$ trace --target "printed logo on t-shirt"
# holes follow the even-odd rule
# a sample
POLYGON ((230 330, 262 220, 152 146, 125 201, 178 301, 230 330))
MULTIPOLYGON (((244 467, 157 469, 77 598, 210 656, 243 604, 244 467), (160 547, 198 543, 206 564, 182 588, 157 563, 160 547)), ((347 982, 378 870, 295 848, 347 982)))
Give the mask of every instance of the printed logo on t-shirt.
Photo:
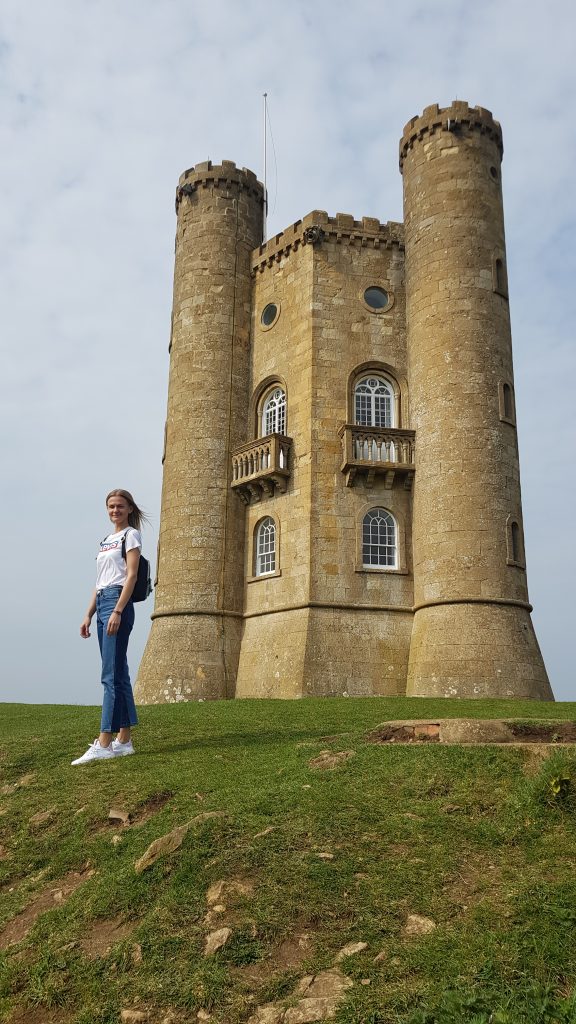
POLYGON ((121 540, 105 540, 100 543, 100 553, 104 553, 113 550, 117 549, 121 544, 121 540))

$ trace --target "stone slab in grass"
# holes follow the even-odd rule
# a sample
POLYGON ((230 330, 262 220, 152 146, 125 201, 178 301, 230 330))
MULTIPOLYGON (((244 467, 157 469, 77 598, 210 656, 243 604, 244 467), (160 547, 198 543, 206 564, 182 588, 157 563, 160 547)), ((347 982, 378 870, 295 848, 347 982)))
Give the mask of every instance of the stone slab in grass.
POLYGON ((564 743, 576 743, 576 722, 568 721, 548 721, 544 723, 530 720, 498 719, 438 719, 432 720, 407 720, 391 721, 383 723, 367 735, 367 741, 375 743, 431 743, 454 744, 510 743, 532 743, 557 745, 564 743))
POLYGON ((161 858, 174 852, 181 846, 188 831, 194 826, 215 818, 225 817, 225 811, 211 811, 201 813, 185 824, 177 827, 170 832, 152 842, 142 856, 135 863, 134 868, 137 874, 144 872, 161 858))

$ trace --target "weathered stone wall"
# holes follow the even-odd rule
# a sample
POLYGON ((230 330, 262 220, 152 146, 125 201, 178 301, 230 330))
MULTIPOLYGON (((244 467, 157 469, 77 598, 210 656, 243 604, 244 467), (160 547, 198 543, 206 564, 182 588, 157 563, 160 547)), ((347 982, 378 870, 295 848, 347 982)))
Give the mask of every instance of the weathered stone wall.
POLYGON ((243 606, 243 573, 244 515, 229 487, 231 450, 242 441, 249 393, 251 280, 251 253, 261 239, 263 189, 252 172, 238 169, 231 161, 221 165, 199 164, 181 177, 177 195, 177 224, 172 335, 157 584, 152 628, 137 680, 136 695, 141 702, 234 696, 243 606))
MULTIPOLYGON (((342 425, 354 422, 353 386, 369 367, 375 372, 384 371, 400 385, 406 378, 406 360, 403 237, 401 226, 381 224, 371 217, 356 223, 351 215, 338 214, 334 219, 317 220, 324 228, 326 240, 315 248, 314 273, 312 407, 311 591, 312 608, 306 657, 306 692, 320 694, 404 693, 412 616, 411 531, 411 493, 397 476, 390 487, 382 475, 356 477, 349 487, 343 469, 342 425), (372 507, 385 507, 400 525, 401 568, 397 571, 362 568, 362 518, 372 507), (387 291, 392 305, 384 312, 370 311, 363 299, 366 288, 377 285, 387 291)), ((409 426, 409 391, 404 385, 398 426, 409 426)))
POLYGON ((253 696, 355 693, 400 693, 405 691, 412 614, 411 543, 411 495, 400 478, 390 488, 381 476, 348 488, 344 472, 341 427, 353 419, 353 386, 363 368, 385 369, 403 386, 399 425, 410 425, 406 369, 402 231, 400 225, 382 225, 372 217, 356 223, 348 214, 331 218, 317 210, 288 232, 272 240, 254 259, 256 269, 253 310, 252 401, 248 426, 248 439, 259 432, 254 412, 263 383, 277 379, 288 393, 287 434, 293 438, 292 471, 286 493, 276 493, 250 505, 247 516, 245 620, 237 694, 253 696), (395 571, 362 569, 361 524, 367 508, 385 506, 401 525, 401 570, 395 571), (254 532, 260 520, 267 515, 274 517, 279 535, 277 575, 254 578, 253 562, 254 532), (364 290, 373 284, 385 288, 392 300, 389 311, 372 313, 363 301, 364 290), (261 323, 262 310, 272 301, 281 311, 274 325, 265 330, 261 323), (312 227, 322 232, 315 243, 304 241, 312 227))
POLYGON ((291 473, 286 492, 264 497, 247 508, 244 562, 245 584, 245 618, 236 696, 298 697, 302 695, 304 654, 306 643, 310 586, 311 406, 312 337, 310 313, 313 301, 313 246, 305 243, 293 251, 280 253, 269 266, 255 255, 252 312, 251 400, 247 409, 246 441, 262 432, 258 421, 262 397, 274 382, 280 383, 287 393, 286 434, 292 438, 291 473), (273 576, 254 577, 254 536, 259 521, 267 515, 275 520, 277 531, 277 573, 273 576), (266 304, 274 302, 280 311, 277 321, 268 331, 262 327, 261 314, 266 304))
POLYGON ((513 396, 513 373, 506 275, 501 183, 502 138, 499 125, 486 110, 457 101, 449 108, 430 107, 406 126, 401 144, 405 222, 408 360, 412 415, 417 441, 413 536, 414 558, 415 614, 408 683, 410 694, 458 696, 552 696, 530 620, 523 551, 518 452, 511 397, 507 416, 502 411, 502 390, 505 385, 513 396), (515 554, 511 554, 510 521, 516 522, 515 554))

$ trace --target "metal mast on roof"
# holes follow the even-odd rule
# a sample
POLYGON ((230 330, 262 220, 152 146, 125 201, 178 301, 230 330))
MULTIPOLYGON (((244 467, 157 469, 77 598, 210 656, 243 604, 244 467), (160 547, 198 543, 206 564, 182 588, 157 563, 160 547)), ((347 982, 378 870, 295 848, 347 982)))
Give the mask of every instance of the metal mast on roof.
POLYGON ((263 93, 263 109, 264 127, 263 140, 264 162, 263 180, 264 188, 263 215, 263 242, 267 241, 267 213, 268 207, 267 184, 267 93, 263 93))

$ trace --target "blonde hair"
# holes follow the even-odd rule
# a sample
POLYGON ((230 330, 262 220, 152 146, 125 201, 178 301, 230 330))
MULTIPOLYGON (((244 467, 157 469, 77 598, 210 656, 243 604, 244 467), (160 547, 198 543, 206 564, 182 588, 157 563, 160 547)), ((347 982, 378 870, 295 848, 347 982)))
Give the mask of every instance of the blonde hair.
POLYGON ((149 519, 142 510, 137 505, 132 495, 125 489, 118 488, 110 491, 106 497, 106 507, 110 498, 114 496, 119 496, 124 498, 132 507, 128 517, 128 522, 130 526, 140 531, 144 523, 149 523, 149 519))

